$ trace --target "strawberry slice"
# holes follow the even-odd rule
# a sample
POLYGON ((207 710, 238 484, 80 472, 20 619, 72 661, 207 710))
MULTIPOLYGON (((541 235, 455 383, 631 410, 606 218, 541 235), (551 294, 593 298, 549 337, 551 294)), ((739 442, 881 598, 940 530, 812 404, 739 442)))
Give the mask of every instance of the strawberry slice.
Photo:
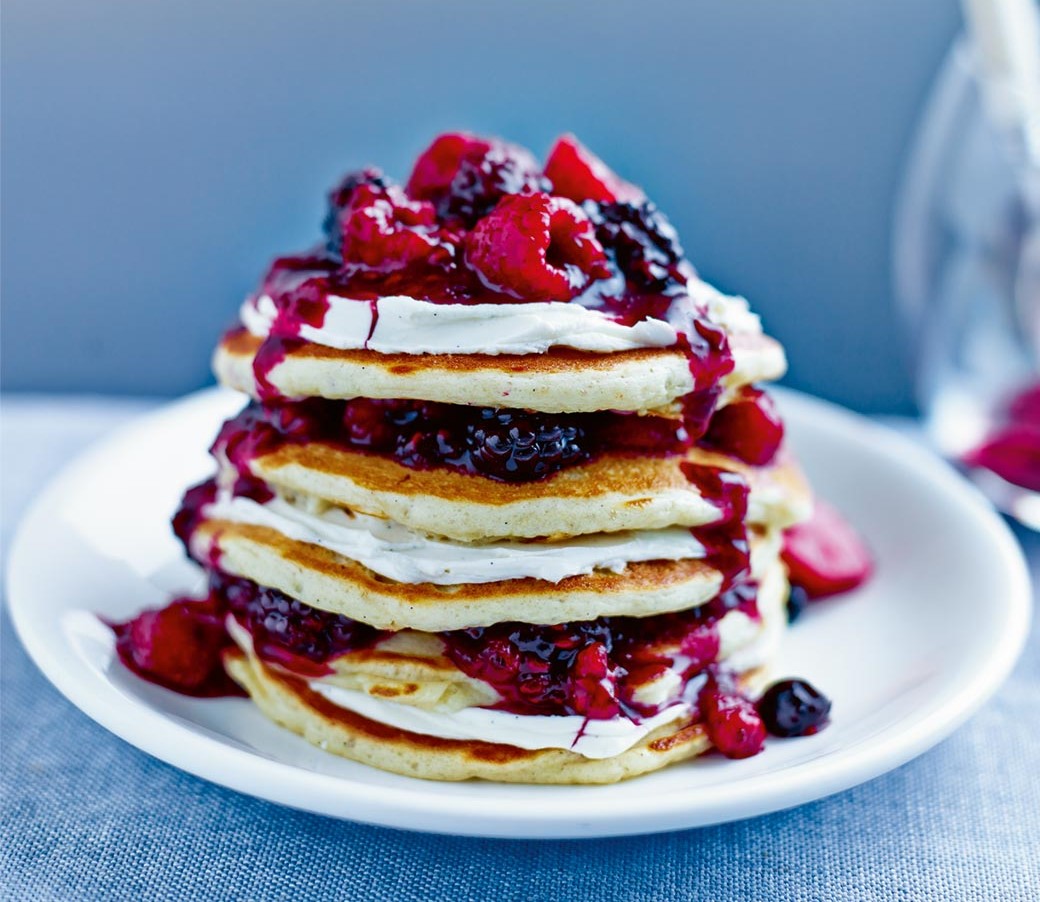
POLYGON ((864 583, 873 571, 873 560, 869 551, 858 534, 839 512, 825 502, 817 500, 812 518, 785 531, 782 557, 788 569, 791 583, 804 589, 809 598, 816 599, 848 591, 864 583))
POLYGON ((584 201, 638 203, 646 199, 640 188, 620 178, 599 158, 569 133, 558 138, 545 163, 544 173, 553 184, 553 193, 580 203, 584 201))

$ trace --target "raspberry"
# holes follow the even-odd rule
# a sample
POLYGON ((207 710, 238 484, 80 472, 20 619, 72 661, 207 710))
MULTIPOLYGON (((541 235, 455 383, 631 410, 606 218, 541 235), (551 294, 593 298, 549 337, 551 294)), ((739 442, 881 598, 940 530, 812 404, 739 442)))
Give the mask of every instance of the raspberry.
POLYGON ((752 466, 764 466, 774 459, 783 439, 784 427, 770 396, 758 389, 745 389, 740 398, 714 412, 702 441, 705 445, 736 457, 752 466))
POLYGON ((622 202, 599 204, 587 201, 582 207, 596 226, 596 236, 600 244, 614 259, 619 269, 634 286, 645 292, 664 292, 668 287, 685 286, 688 277, 683 268, 684 257, 677 233, 667 218, 649 200, 638 203, 622 202))
POLYGON ((327 249, 331 253, 339 257, 341 244, 341 230, 340 215, 350 206, 355 190, 363 185, 381 190, 387 188, 390 184, 378 168, 367 168, 349 173, 328 193, 328 206, 323 225, 327 249))
POLYGON ((810 519, 784 531, 782 558, 788 569, 791 583, 802 587, 811 600, 850 590, 864 583, 873 570, 873 562, 869 551, 851 525, 834 508, 817 499, 813 515, 810 519))
POLYGON ((501 198, 507 195, 525 194, 549 188, 538 172, 538 163, 527 149, 495 138, 485 139, 466 133, 449 133, 438 137, 418 159, 406 189, 409 196, 434 203, 440 216, 446 219, 461 219, 466 225, 472 225, 494 207, 501 198))
POLYGON ((381 188, 365 184, 354 189, 349 208, 340 217, 342 241, 341 251, 344 264, 358 264, 367 269, 385 273, 416 265, 449 266, 454 262, 456 234, 438 226, 435 209, 428 203, 409 200, 396 186, 381 188))
POLYGON ((505 197, 486 218, 481 220, 466 239, 466 261, 489 288, 509 294, 523 301, 569 301, 582 292, 592 280, 610 276, 610 271, 603 249, 595 237, 592 225, 577 206, 568 200, 540 194, 505 197))
POLYGON ((768 688, 758 703, 758 710, 769 732, 776 736, 785 737, 814 735, 826 725, 831 708, 830 700, 808 683, 802 680, 791 679, 778 682, 768 688))
POLYGON ((162 685, 179 690, 199 689, 221 666, 221 651, 225 644, 225 634, 221 615, 209 600, 185 599, 176 599, 163 609, 144 611, 128 623, 116 628, 118 649, 122 658, 136 669, 162 685))
POLYGON ((559 137, 550 152, 543 171, 553 184, 553 193, 580 203, 584 201, 638 203, 646 199, 641 189, 621 179, 599 158, 569 133, 559 137))
POLYGON ((710 741, 726 758, 739 759, 754 756, 762 750, 766 737, 766 729, 761 717, 751 701, 729 686, 722 687, 715 676, 710 676, 700 693, 698 701, 710 741))
POLYGON ((481 411, 481 419, 467 428, 466 442, 473 465, 478 471, 505 481, 523 481, 545 476, 589 454, 582 446, 585 435, 584 430, 575 425, 559 425, 536 415, 524 416, 511 411, 486 408, 481 411))

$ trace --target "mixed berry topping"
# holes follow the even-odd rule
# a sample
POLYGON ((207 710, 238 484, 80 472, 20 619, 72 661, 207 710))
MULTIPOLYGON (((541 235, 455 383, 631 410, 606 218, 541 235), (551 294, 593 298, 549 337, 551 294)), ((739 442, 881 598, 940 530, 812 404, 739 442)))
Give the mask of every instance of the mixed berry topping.
POLYGON ((256 654, 264 661, 281 665, 299 676, 320 676, 332 672, 326 663, 337 656, 372 645, 386 634, 355 620, 316 609, 273 589, 215 571, 211 573, 211 601, 230 613, 250 633, 256 654))
POLYGON ((372 167, 357 171, 347 173, 333 189, 329 192, 327 210, 323 225, 327 250, 330 256, 339 257, 341 252, 342 222, 344 211, 349 210, 355 191, 363 186, 385 191, 391 184, 379 169, 372 167))
MULTIPOLYGON (((385 296, 405 296, 434 303, 578 302, 626 325, 666 316, 675 301, 683 297, 694 270, 683 256, 674 227, 637 187, 623 180, 570 134, 557 140, 543 169, 528 150, 505 141, 460 132, 441 135, 420 155, 403 189, 374 167, 347 174, 330 192, 324 244, 312 252, 276 260, 257 293, 272 300, 277 311, 276 321, 253 363, 261 398, 278 397, 268 375, 291 348, 303 325, 321 326, 331 295, 372 303, 385 296)), ((723 332, 709 324, 706 311, 696 309, 689 323, 682 324, 678 347, 688 355, 695 384, 697 425, 703 426, 719 395, 715 383, 733 367, 723 332), (715 329, 708 356, 703 349, 705 329, 715 329)))
MULTIPOLYGON (((356 399, 345 401, 322 399, 252 402, 224 424, 211 450, 216 456, 226 458, 245 479, 251 476, 249 461, 286 445, 319 442, 386 456, 414 469, 444 468, 507 482, 529 482, 541 479, 602 454, 663 457, 683 455, 693 447, 689 421, 614 412, 574 414, 549 414, 505 408, 488 408, 401 399, 356 399)), ((712 480, 711 473, 723 471, 682 463, 683 472, 703 491, 722 493, 723 483, 712 480)), ((715 447, 706 436, 699 445, 738 458, 737 449, 715 447)), ((727 410, 727 406, 714 413, 716 418, 727 410)))
POLYGON ((809 599, 817 599, 852 590, 865 582, 873 572, 873 560, 869 550, 853 527, 829 504, 817 499, 811 518, 786 530, 784 534, 782 558, 787 567, 791 583, 802 588, 809 599))
POLYGON ((805 680, 789 679, 775 683, 767 689, 758 702, 758 712, 770 734, 781 737, 807 736, 815 734, 827 724, 831 706, 830 700, 805 680))

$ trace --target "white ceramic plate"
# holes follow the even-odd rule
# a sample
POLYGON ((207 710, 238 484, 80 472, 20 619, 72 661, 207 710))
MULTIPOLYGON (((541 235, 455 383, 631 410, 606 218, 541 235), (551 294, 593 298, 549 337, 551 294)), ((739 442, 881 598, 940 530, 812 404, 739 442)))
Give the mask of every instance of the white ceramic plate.
POLYGON ((775 674, 804 676, 834 699, 832 726, 813 738, 771 741, 763 754, 741 762, 711 756, 611 787, 564 787, 437 783, 396 776, 325 754, 266 720, 244 699, 192 700, 135 679, 114 659, 111 636, 93 614, 125 619, 140 607, 161 605, 169 594, 201 587, 200 573, 185 561, 166 524, 183 487, 211 470, 205 450, 221 420, 239 407, 239 397, 212 389, 150 414, 83 456, 52 483, 28 512, 11 551, 8 597, 16 628, 34 661, 65 696, 103 726, 150 754, 208 780, 272 801, 332 816, 408 829, 500 837, 581 837, 649 833, 734 820, 791 807, 856 785, 904 763, 944 738, 996 691, 1021 650, 1028 628, 1030 589, 1022 555, 1006 526, 967 483, 912 442, 833 406, 789 392, 779 393, 792 441, 818 491, 840 507, 869 539, 878 559, 877 575, 866 589, 816 605, 791 629, 775 674))

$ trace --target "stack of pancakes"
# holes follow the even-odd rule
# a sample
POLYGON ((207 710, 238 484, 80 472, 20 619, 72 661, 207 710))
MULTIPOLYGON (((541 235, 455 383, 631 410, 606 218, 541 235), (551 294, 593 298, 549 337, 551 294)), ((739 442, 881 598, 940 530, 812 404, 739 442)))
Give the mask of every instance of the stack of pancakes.
MULTIPOLYGON (((264 311, 273 302, 262 290, 243 307, 242 326, 225 335, 214 358, 219 381, 249 397, 244 412, 224 426, 213 448, 218 475, 189 493, 175 524, 192 557, 209 571, 234 643, 224 654, 225 669, 267 716, 328 751, 394 772, 428 778, 557 783, 608 783, 699 755, 713 745, 697 693, 724 672, 733 690, 754 693, 786 624, 787 578, 780 559, 781 531, 809 514, 811 495, 795 463, 783 449, 764 467, 697 440, 657 449, 652 436, 683 433, 685 401, 707 395, 716 412, 746 399, 748 387, 783 375, 783 348, 764 335, 742 299, 722 296, 691 275, 698 318, 725 336, 733 368, 704 385, 689 352, 676 345, 595 352, 556 343, 533 353, 403 353, 367 346, 343 349, 320 328, 295 328, 290 338, 264 311), (553 431, 578 421, 625 439, 591 446, 567 463, 524 480, 426 456, 420 461, 381 451, 360 430, 405 419, 420 439, 444 441, 450 423, 471 437, 477 421, 553 431)), ((378 315, 380 300, 361 302, 378 315)))

